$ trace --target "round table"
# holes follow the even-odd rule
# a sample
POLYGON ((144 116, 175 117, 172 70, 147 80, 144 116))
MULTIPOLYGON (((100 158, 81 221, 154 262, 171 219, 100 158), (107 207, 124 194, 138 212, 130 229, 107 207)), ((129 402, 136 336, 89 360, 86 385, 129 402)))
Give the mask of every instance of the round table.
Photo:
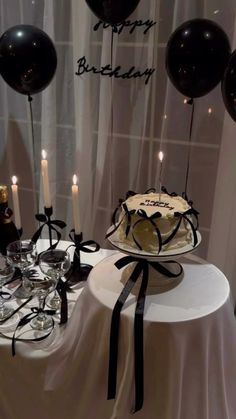
MULTIPOLYGON (((135 414, 136 419, 190 419, 235 419, 236 407, 235 395, 236 361, 236 337, 235 321, 229 297, 229 287, 227 279, 216 267, 191 255, 182 260, 184 275, 182 281, 170 291, 159 294, 147 293, 144 318, 144 404, 142 410, 135 414)), ((126 419, 133 417, 131 412, 134 402, 134 315, 136 296, 130 295, 121 314, 119 337, 118 379, 116 400, 106 401, 109 351, 109 341, 112 310, 123 286, 122 274, 113 264, 125 255, 117 253, 100 262, 92 271, 83 298, 76 305, 69 325, 65 333, 68 352, 67 357, 62 357, 62 361, 57 370, 52 368, 47 383, 49 388, 54 391, 59 388, 61 383, 74 394, 79 394, 76 418, 88 419, 94 415, 94 406, 96 406, 96 418, 103 419, 113 418, 126 419), (68 355, 72 355, 71 365, 68 355), (82 329, 78 317, 83 324, 82 329)))
POLYGON ((217 268, 191 255, 182 260, 184 271, 183 279, 176 287, 162 294, 147 293, 144 318, 144 376, 145 388, 143 409, 132 416, 131 412, 134 400, 133 336, 135 295, 130 295, 122 312, 120 325, 117 392, 115 400, 106 401, 111 316, 114 305, 123 286, 122 273, 115 268, 114 262, 125 255, 114 251, 102 250, 95 254, 87 255, 83 254, 83 261, 97 266, 91 272, 88 283, 84 288, 75 290, 76 300, 72 314, 66 327, 60 335, 46 345, 18 343, 17 357, 11 358, 10 343, 0 339, 0 417, 5 419, 55 419, 63 419, 67 417, 71 419, 129 419, 133 417, 140 419, 235 419, 236 407, 235 391, 236 387, 236 327, 229 295, 229 288, 227 280, 217 268))

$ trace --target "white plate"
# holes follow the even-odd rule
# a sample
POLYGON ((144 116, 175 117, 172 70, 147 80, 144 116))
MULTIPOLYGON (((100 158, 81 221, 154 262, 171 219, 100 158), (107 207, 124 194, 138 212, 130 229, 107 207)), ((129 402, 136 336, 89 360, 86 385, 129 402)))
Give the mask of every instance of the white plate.
MULTIPOLYGON (((181 248, 162 251, 159 253, 154 253, 143 251, 145 250, 136 249, 123 242, 119 242, 118 233, 116 230, 114 234, 108 237, 108 241, 112 244, 113 247, 129 255, 136 256, 140 258, 145 258, 149 260, 165 260, 171 257, 180 257, 185 254, 193 251, 200 245, 201 241, 201 235, 197 230, 197 239, 198 241, 195 247, 191 244, 189 244, 181 248)), ((107 234, 113 230, 115 226, 112 226, 108 229, 107 234)))

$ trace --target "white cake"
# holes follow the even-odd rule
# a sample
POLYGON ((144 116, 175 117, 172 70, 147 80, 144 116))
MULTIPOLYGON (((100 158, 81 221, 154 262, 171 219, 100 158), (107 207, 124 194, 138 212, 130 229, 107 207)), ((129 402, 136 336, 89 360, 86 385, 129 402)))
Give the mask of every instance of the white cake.
POLYGON ((167 250, 180 248, 190 244, 195 245, 196 238, 195 233, 196 230, 192 222, 192 208, 186 200, 179 196, 173 196, 163 193, 160 194, 151 192, 146 194, 135 194, 122 203, 118 223, 117 233, 118 240, 132 247, 156 254, 167 250))

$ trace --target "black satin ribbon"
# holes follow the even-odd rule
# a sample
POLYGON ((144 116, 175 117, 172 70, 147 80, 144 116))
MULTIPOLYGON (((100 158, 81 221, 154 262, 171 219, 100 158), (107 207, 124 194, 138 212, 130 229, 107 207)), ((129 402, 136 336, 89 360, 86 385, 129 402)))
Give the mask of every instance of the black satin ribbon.
MULTIPOLYGON (((39 313, 44 313, 52 316, 55 314, 55 310, 44 310, 40 309, 37 307, 31 307, 31 312, 22 317, 18 323, 15 329, 14 333, 12 337, 12 346, 11 344, 12 352, 12 356, 16 356, 16 341, 31 342, 36 342, 41 341, 47 338, 51 333, 54 328, 54 320, 52 317, 52 326, 48 333, 47 334, 37 338, 28 338, 30 339, 18 338, 17 339, 16 334, 19 328, 24 326, 26 325, 32 320, 36 317, 37 317, 39 313)), ((31 297, 27 302, 32 298, 33 297, 31 297)))
POLYGON ((71 240, 74 244, 71 245, 67 248, 73 247, 77 248, 74 250, 77 252, 81 251, 87 253, 92 253, 96 252, 100 250, 100 245, 96 242, 92 240, 83 241, 83 235, 81 232, 79 235, 75 234, 75 230, 73 228, 70 232, 69 236, 71 240), (93 248, 91 248, 87 246, 91 246, 93 248))
POLYGON ((67 281, 63 282, 61 278, 59 280, 56 288, 60 297, 61 301, 60 310, 60 324, 64 324, 67 323, 68 319, 68 307, 67 294, 68 286, 67 281))
MULTIPOLYGON (((131 217, 135 212, 135 210, 133 210, 129 211, 125 201, 130 197, 137 195, 137 193, 131 190, 129 190, 126 194, 126 198, 124 199, 119 199, 119 204, 113 213, 111 223, 112 221, 113 229, 108 233, 107 233, 105 237, 106 239, 113 235, 118 229, 122 223, 125 218, 126 218, 127 223, 126 230, 126 237, 128 236, 131 226, 131 217), (118 223, 118 214, 120 213, 122 206, 124 211, 124 215, 120 221, 118 223)), ((152 193, 157 191, 153 188, 149 188, 145 193, 146 194, 152 193)))
POLYGON ((148 216, 144 210, 140 209, 137 212, 137 214, 141 219, 138 220, 133 226, 132 236, 137 246, 140 250, 142 250, 142 246, 139 243, 135 236, 135 227, 141 223, 143 223, 145 221, 150 222, 152 226, 155 232, 156 232, 157 242, 158 254, 162 249, 162 239, 160 231, 155 221, 163 216, 162 215, 159 211, 158 213, 158 211, 153 214, 150 216, 148 216))
POLYGON ((71 269, 69 271, 66 275, 67 283, 71 281, 74 282, 84 281, 87 279, 89 272, 93 267, 89 265, 81 264, 80 252, 89 253, 94 253, 100 250, 100 245, 96 242, 92 240, 83 241, 83 236, 82 231, 80 234, 76 234, 74 229, 70 231, 69 237, 73 243, 67 249, 71 247, 75 247, 74 255, 73 257, 73 261, 71 265, 71 269))
POLYGON ((54 231, 56 233, 57 241, 48 248, 48 250, 51 250, 56 248, 61 238, 61 233, 55 227, 62 229, 66 227, 66 223, 64 221, 58 220, 51 220, 50 216, 48 216, 44 214, 36 214, 35 217, 38 221, 43 223, 35 233, 31 239, 33 243, 37 243, 37 242, 40 237, 42 232, 46 225, 49 229, 50 229, 54 231))
MULTIPOLYGON (((16 327, 13 335, 12 338, 6 335, 2 332, 0 332, 0 336, 1 336, 12 341, 11 347, 12 349, 12 356, 16 356, 16 341, 27 342, 32 342, 41 341, 47 338, 51 333, 54 327, 54 322, 53 318, 53 325, 49 332, 45 335, 41 337, 37 338, 29 338, 31 339, 20 338, 16 337, 16 333, 19 328, 22 327, 28 323, 34 318, 41 312, 45 312, 46 314, 53 315, 55 314, 55 310, 42 310, 36 307, 32 307, 34 308, 31 308, 31 312, 27 314, 23 317, 21 318, 16 327)), ((12 314, 3 320, 0 320, 0 325, 4 324, 6 322, 18 312, 32 300, 33 296, 31 296, 27 299, 19 306, 12 312, 12 314)))
POLYGON ((118 345, 119 335, 120 313, 129 295, 141 274, 142 274, 141 284, 136 304, 134 324, 134 351, 135 385, 135 405, 132 413, 134 413, 142 409, 144 397, 144 366, 143 343, 143 319, 147 286, 148 285, 149 269, 149 265, 158 272, 170 278, 177 278, 182 274, 183 270, 182 266, 175 261, 169 261, 161 263, 157 262, 151 262, 145 259, 141 259, 130 256, 125 256, 117 261, 115 264, 116 268, 120 270, 131 263, 136 262, 136 264, 114 307, 112 314, 110 333, 109 365, 108 376, 108 389, 107 400, 115 399, 116 395, 117 370, 118 356, 118 345), (179 273, 172 273, 165 265, 172 265, 174 264, 179 266, 179 273))

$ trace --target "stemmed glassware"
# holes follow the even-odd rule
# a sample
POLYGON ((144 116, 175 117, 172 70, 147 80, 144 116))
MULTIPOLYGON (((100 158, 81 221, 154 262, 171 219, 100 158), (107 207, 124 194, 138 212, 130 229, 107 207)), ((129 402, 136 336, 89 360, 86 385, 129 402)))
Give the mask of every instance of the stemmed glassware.
MULTIPOLYGON (((67 273, 69 269, 71 264, 70 260, 70 256, 68 252, 63 250, 57 249, 53 249, 44 252, 40 254, 39 261, 39 266, 41 271, 48 277, 56 281, 56 285, 58 283, 59 279, 67 273)), ((59 309, 60 303, 60 298, 55 290, 53 296, 47 304, 51 308, 55 310, 59 309)))
MULTIPOLYGON (((29 240, 19 240, 9 244, 7 247, 7 256, 11 259, 14 266, 20 269, 22 274, 22 278, 26 277, 30 268, 33 267, 36 261, 37 257, 36 244, 29 240)), ((16 290, 20 292, 15 293, 16 297, 21 298, 28 298, 29 294, 23 288, 16 290)))
POLYGON ((3 297, 2 296, 2 289, 3 285, 9 281, 13 276, 14 272, 14 267, 10 259, 0 254, 0 321, 4 320, 9 317, 10 317, 14 310, 11 306, 7 305, 5 305, 5 301, 3 297))
POLYGON ((49 329, 53 326, 53 321, 52 317, 44 312, 44 307, 45 299, 50 292, 54 290, 57 284, 57 280, 55 278, 49 277, 40 278, 40 277, 29 278, 28 279, 26 275, 23 279, 23 286, 27 293, 29 295, 38 297, 39 305, 39 310, 37 316, 31 320, 30 325, 33 329, 37 330, 41 330, 41 331, 49 329))

